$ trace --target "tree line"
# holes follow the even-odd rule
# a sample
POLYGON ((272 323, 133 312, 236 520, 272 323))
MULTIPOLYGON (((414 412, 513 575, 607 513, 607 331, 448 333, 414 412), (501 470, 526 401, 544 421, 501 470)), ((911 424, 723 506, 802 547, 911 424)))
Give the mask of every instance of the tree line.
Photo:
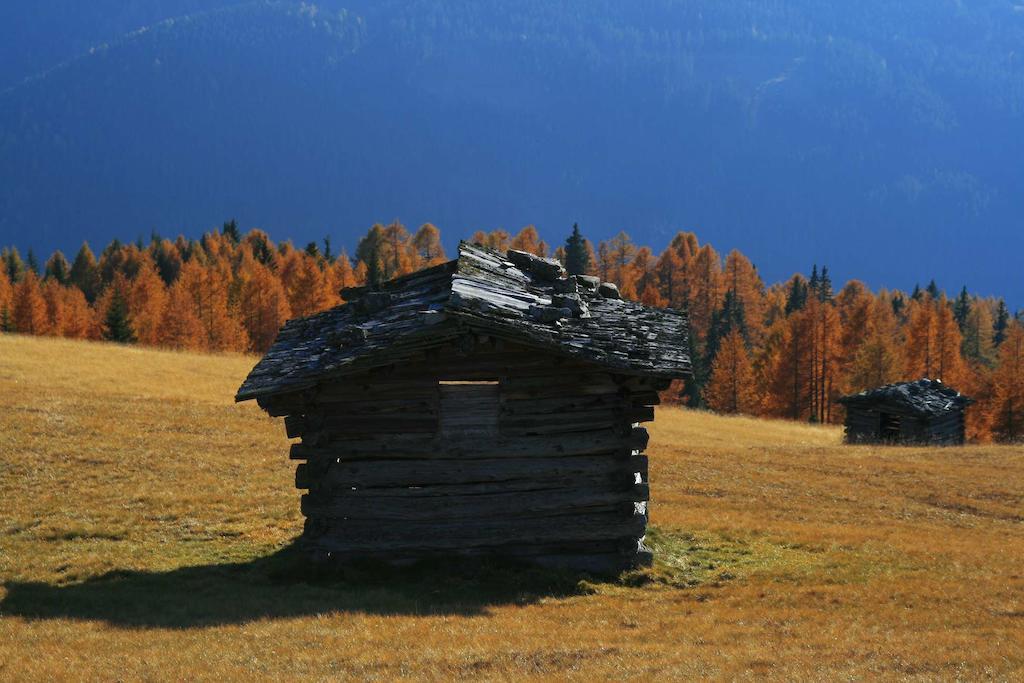
MULTIPOLYGON (((912 292, 872 290, 854 279, 835 291, 827 267, 813 266, 810 275, 797 273, 786 281, 766 286, 751 261, 736 249, 723 257, 691 232, 679 232, 660 253, 633 243, 625 231, 595 246, 575 226, 565 242, 553 249, 531 225, 514 234, 501 230, 475 232, 470 241, 502 251, 512 248, 559 259, 571 274, 592 274, 618 285, 623 296, 649 305, 689 311, 694 379, 676 388, 680 402, 717 411, 827 423, 842 422, 839 396, 896 381, 928 377, 943 380, 980 403, 969 411, 968 436, 975 441, 1016 441, 1024 436, 1024 332, 1020 314, 1012 315, 1002 299, 982 298, 963 289, 952 299, 933 282, 912 292)), ((346 250, 334 253, 330 238, 298 248, 288 241, 275 244, 264 231, 253 229, 243 234, 233 220, 195 240, 158 236, 128 244, 113 240, 97 257, 86 242, 71 261, 57 250, 41 266, 31 251, 24 260, 14 246, 0 251, 0 331, 114 341, 199 351, 265 352, 284 322, 341 304, 343 288, 379 282, 448 260, 437 227, 427 223, 412 233, 399 222, 371 227, 350 257, 346 250)))

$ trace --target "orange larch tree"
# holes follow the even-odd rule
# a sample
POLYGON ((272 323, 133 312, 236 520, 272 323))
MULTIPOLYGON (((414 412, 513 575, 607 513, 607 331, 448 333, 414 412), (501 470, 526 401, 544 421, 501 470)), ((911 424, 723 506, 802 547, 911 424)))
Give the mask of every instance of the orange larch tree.
MULTIPOLYGON (((276 262, 276 274, 287 294, 291 298, 299 272, 302 267, 305 255, 294 249, 290 243, 286 242, 280 245, 276 262)), ((368 246, 364 251, 373 253, 373 257, 379 261, 379 251, 368 246)))
POLYGON ((147 260, 142 266, 128 289, 127 298, 128 309, 137 341, 142 344, 155 346, 160 340, 160 329, 167 298, 167 290, 153 263, 147 260))
POLYGON ((739 303, 743 306, 747 328, 747 337, 750 343, 756 345, 760 343, 764 332, 765 318, 764 285, 754 265, 739 250, 733 250, 726 256, 723 283, 725 290, 731 290, 739 303))
MULTIPOLYGON (((856 347, 844 379, 844 392, 852 393, 893 383, 904 377, 905 364, 898 341, 898 325, 890 303, 883 298, 877 298, 872 301, 867 322, 863 329, 864 339, 856 347)), ((857 330, 853 327, 844 330, 844 334, 855 337, 857 330)))
POLYGON ((867 341, 870 335, 873 297, 861 282, 855 280, 847 283, 836 297, 836 305, 842 330, 839 341, 841 372, 840 384, 842 393, 853 393, 850 383, 851 374, 861 348, 867 341))
POLYGON ((935 310, 935 332, 934 355, 935 377, 947 384, 951 384, 955 388, 966 388, 971 382, 970 374, 961 354, 962 336, 951 307, 944 296, 934 302, 935 310))
POLYGON ((512 239, 509 248, 526 252, 540 256, 547 256, 547 245, 540 237, 534 225, 527 225, 512 239))
POLYGON ((43 335, 48 333, 49 325, 46 302, 43 297, 38 276, 28 269, 25 274, 15 286, 13 292, 13 321, 15 330, 21 334, 43 335))
POLYGON ((772 342, 771 366, 765 369, 768 382, 767 386, 766 407, 770 415, 796 420, 810 416, 811 372, 813 365, 811 351, 811 340, 814 334, 813 317, 801 311, 778 323, 772 342))
POLYGON ((1007 329, 1006 336, 999 348, 999 363, 992 374, 991 397, 988 403, 987 417, 992 434, 999 441, 1014 442, 1024 438, 1024 330, 1019 323, 1011 323, 1007 329))
POLYGON ((710 245, 704 244, 698 251, 693 260, 693 264, 689 281, 690 291, 688 298, 691 323, 695 340, 702 343, 711 323, 713 314, 721 304, 725 292, 722 281, 721 260, 717 252, 710 245))
POLYGON ((330 307, 331 299, 324 274, 312 259, 307 258, 302 261, 295 277, 289 299, 292 314, 296 317, 306 317, 330 307))
POLYGON ((430 223, 425 223, 417 230, 412 239, 412 243, 418 257, 417 267, 427 267, 440 264, 447 260, 443 246, 441 242, 440 232, 437 227, 430 223))
POLYGON ((383 228, 380 249, 380 256, 383 268, 382 279, 387 280, 411 272, 416 268, 418 261, 412 240, 406 228, 400 222, 396 221, 383 228))
POLYGON ((169 290, 166 304, 160 327, 160 344, 172 348, 190 350, 204 350, 208 349, 206 332, 196 312, 195 301, 187 285, 179 279, 169 290))
POLYGON ((64 289, 55 278, 43 281, 41 285, 41 292, 46 305, 48 322, 47 333, 54 336, 65 336, 65 331, 67 324, 66 318, 64 289))
POLYGON ((659 290, 667 305, 673 308, 682 309, 686 308, 688 292, 687 269, 688 264, 684 263, 677 251, 670 246, 664 250, 659 257, 655 266, 655 271, 658 282, 659 290))
POLYGON ((913 300, 909 307, 908 320, 905 331, 905 368, 904 375, 908 378, 934 378, 936 369, 935 354, 936 320, 935 307, 929 297, 921 301, 913 300))
POLYGON ((13 288, 8 278, 5 268, 0 263, 0 333, 13 329, 13 288))
POLYGON ((338 296, 338 302, 341 302, 340 293, 342 289, 350 287, 355 287, 363 284, 351 262, 346 251, 342 250, 341 254, 337 258, 327 274, 327 278, 328 286, 332 294, 338 296))
POLYGON ((262 264, 254 261, 245 274, 241 295, 240 308, 243 322, 250 340, 251 350, 262 353, 270 348, 280 328, 291 316, 288 300, 280 281, 262 264))
POLYGON ((62 335, 69 338, 88 339, 99 339, 102 334, 93 309, 89 305, 84 295, 79 289, 72 287, 61 287, 62 303, 62 335))
POLYGON ((816 422, 827 423, 833 420, 832 408, 840 393, 841 350, 840 346, 841 326, 838 312, 832 302, 820 300, 812 294, 803 310, 797 315, 807 318, 806 324, 810 328, 809 370, 811 419, 816 422))
POLYGON ((636 253, 636 248, 628 234, 622 231, 607 242, 602 242, 599 248, 599 266, 602 270, 601 279, 616 283, 622 287, 628 276, 628 269, 636 253))
POLYGON ((476 231, 470 239, 470 242, 492 249, 501 253, 505 253, 510 248, 511 238, 508 232, 500 228, 488 232, 482 231, 476 231))
POLYGON ((759 403, 755 387, 755 375, 743 336, 739 330, 733 329, 721 342, 712 366, 710 382, 705 390, 705 400, 712 409, 718 412, 754 414, 758 409, 759 403))
POLYGON ((177 284, 181 284, 192 298, 195 313, 202 325, 204 337, 201 348, 217 351, 243 351, 249 349, 249 340, 244 328, 232 312, 229 300, 230 275, 223 266, 201 266, 193 259, 184 264, 177 284))
POLYGON ((988 303, 983 300, 974 298, 964 326, 962 350, 963 355, 966 360, 976 366, 991 367, 995 361, 995 351, 992 338, 993 328, 993 316, 988 303))
POLYGON ((650 295, 657 293, 657 282, 654 270, 654 257, 649 247, 643 247, 636 250, 632 260, 620 273, 618 284, 622 297, 631 300, 639 300, 642 292, 650 287, 653 291, 650 295))

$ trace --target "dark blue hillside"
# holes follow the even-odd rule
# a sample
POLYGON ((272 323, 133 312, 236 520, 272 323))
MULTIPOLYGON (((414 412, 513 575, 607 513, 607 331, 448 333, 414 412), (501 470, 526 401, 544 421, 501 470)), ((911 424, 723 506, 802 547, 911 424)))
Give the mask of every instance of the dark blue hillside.
POLYGON ((575 220, 597 239, 626 228, 637 241, 659 247, 678 229, 692 229, 722 249, 741 248, 772 281, 814 262, 828 262, 837 278, 860 277, 872 284, 905 287, 934 278, 951 290, 961 284, 1024 301, 1024 284, 1016 276, 1024 201, 1024 13, 1011 2, 792 2, 542 1, 280 2, 99 1, 90 3, 50 0, 0 9, 0 239, 43 252, 157 231, 195 235, 230 216, 303 242, 327 234, 349 245, 374 221, 436 222, 451 241, 476 229, 536 223, 548 240, 560 239, 575 220))

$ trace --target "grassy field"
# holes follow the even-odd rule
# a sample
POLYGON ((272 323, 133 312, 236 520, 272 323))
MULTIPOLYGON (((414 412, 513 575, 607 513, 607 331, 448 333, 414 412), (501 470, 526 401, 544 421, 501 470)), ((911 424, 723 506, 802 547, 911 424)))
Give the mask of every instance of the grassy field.
POLYGON ((361 568, 331 579, 307 575, 288 549, 302 525, 282 426, 249 404, 233 405, 232 394, 255 359, 241 356, 201 356, 96 344, 0 335, 0 680, 331 678, 569 677, 583 679, 641 676, 749 678, 1019 679, 1024 676, 1024 448, 991 446, 942 449, 844 447, 837 428, 719 417, 675 409, 660 409, 651 433, 652 539, 658 559, 654 568, 611 582, 492 566, 430 566, 414 572, 361 568))

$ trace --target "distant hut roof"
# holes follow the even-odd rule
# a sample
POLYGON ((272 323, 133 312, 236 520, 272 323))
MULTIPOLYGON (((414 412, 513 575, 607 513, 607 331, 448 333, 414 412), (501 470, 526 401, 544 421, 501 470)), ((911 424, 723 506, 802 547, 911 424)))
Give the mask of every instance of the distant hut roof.
POLYGON ((921 379, 916 381, 892 384, 841 398, 839 402, 849 407, 868 407, 882 404, 904 409, 923 417, 934 416, 953 409, 961 409, 975 402, 939 380, 921 379))
POLYGON ((366 287, 344 291, 348 303, 309 317, 292 320, 283 327, 271 349, 250 373, 235 397, 239 401, 308 387, 327 376, 338 376, 392 363, 445 338, 455 339, 469 329, 574 357, 623 373, 666 378, 686 377, 691 373, 687 315, 674 310, 650 308, 618 298, 617 288, 591 277, 566 277, 559 262, 512 250, 505 255, 463 241, 456 260, 388 281, 374 291, 366 287))

